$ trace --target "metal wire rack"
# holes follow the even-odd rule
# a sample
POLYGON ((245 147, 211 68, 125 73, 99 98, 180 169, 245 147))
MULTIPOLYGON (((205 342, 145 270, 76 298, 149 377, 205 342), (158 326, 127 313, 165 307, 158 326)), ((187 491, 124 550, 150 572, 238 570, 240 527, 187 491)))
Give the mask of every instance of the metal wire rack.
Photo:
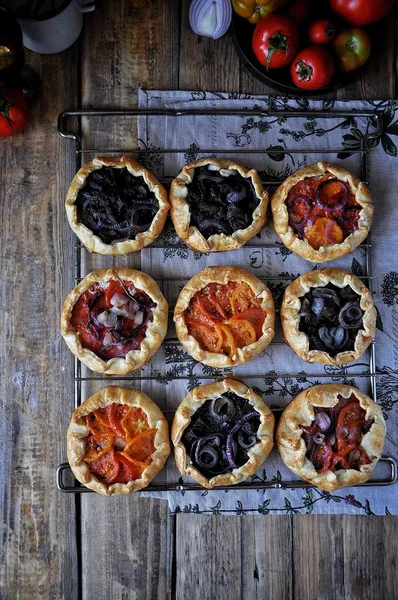
MULTIPOLYGON (((182 118, 189 116, 211 117, 216 116, 229 117, 246 116, 266 118, 274 117, 295 118, 360 118, 372 117, 375 126, 372 131, 364 135, 359 149, 311 149, 311 153, 320 158, 327 154, 343 154, 358 155, 360 160, 360 176, 363 182, 368 183, 368 161, 372 144, 381 134, 381 115, 368 111, 306 111, 288 110, 267 112, 259 110, 166 110, 131 109, 133 110, 85 110, 65 111, 58 116, 58 132, 62 137, 70 140, 76 161, 77 171, 88 155, 102 155, 125 154, 141 156, 147 150, 138 146, 132 148, 92 147, 85 148, 83 143, 86 134, 82 132, 82 118, 90 128, 90 119, 119 119, 123 118, 136 119, 141 117, 182 118), (73 132, 71 120, 78 121, 73 132)), ((293 481, 260 481, 244 482, 231 487, 219 487, 216 489, 253 489, 257 490, 281 488, 305 488, 313 486, 301 480, 293 481)), ((65 493, 91 493, 89 489, 72 480, 69 463, 62 463, 57 467, 56 480, 58 489, 65 493), (65 482, 66 476, 71 481, 65 482)), ((83 377, 81 362, 75 357, 74 370, 74 408, 78 407, 82 401, 82 382, 101 381, 109 385, 110 377, 92 374, 83 377)), ((368 368, 358 373, 352 373, 353 377, 365 378, 369 380, 372 396, 377 402, 377 378, 375 341, 370 345, 368 368)), ((193 491, 204 490, 200 485, 188 482, 157 483, 156 479, 144 490, 149 491, 193 491)), ((391 485, 397 481, 397 465, 395 459, 383 456, 379 462, 388 466, 390 472, 387 477, 370 480, 361 486, 380 486, 391 485)), ((361 277, 371 289, 372 278, 372 260, 370 235, 361 247, 364 253, 364 272, 361 277)), ((83 245, 77 241, 75 245, 75 283, 79 282, 84 276, 83 270, 83 255, 86 251, 83 245)), ((265 155, 270 152, 265 148, 250 149, 234 148, 217 149, 217 155, 261 154, 265 155)), ((140 373, 126 376, 112 376, 113 381, 162 381, 162 377, 140 373)), ((151 148, 150 152, 157 155, 190 153, 190 149, 151 148)), ((160 238, 149 248, 185 248, 182 242, 169 243, 160 238)), ((222 371, 216 375, 179 375, 178 379, 214 380, 222 376, 222 371)), ((263 249, 280 248, 279 244, 259 240, 250 243, 250 247, 263 249)), ((297 373, 266 374, 268 379, 285 379, 297 377, 297 373)), ((273 149, 272 154, 303 154, 303 149, 273 149)), ((166 282, 187 282, 188 278, 164 278, 157 280, 161 288, 166 282)), ((321 379, 336 378, 336 374, 324 372, 309 376, 321 379)), ((261 179, 265 188, 272 189, 278 186, 278 182, 261 179)), ((266 283, 270 281, 287 281, 293 278, 283 277, 260 278, 266 283)), ((179 345, 178 338, 165 338, 164 345, 179 345)), ((265 375, 253 374, 244 374, 245 379, 263 379, 265 375)), ((200 155, 214 155, 214 148, 199 150, 200 155)), ((162 183, 167 185, 172 178, 163 178, 162 183)), ((276 346, 285 343, 274 341, 270 343, 276 346)), ((174 412, 166 409, 165 413, 174 412)))

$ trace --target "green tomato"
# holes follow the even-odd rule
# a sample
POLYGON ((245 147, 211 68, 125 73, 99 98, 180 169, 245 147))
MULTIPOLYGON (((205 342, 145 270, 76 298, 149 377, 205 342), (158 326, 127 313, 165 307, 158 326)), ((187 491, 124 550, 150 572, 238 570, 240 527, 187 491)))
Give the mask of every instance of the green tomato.
POLYGON ((341 70, 345 72, 353 71, 363 65, 369 58, 371 50, 371 43, 368 34, 362 29, 356 28, 342 30, 336 37, 333 43, 334 49, 337 55, 338 62, 341 70))

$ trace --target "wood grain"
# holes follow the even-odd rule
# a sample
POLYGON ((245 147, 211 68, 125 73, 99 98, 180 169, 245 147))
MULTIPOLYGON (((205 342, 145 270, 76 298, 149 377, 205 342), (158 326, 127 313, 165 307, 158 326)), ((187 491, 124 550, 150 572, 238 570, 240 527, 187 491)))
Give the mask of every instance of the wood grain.
POLYGON ((64 439, 71 406, 69 392, 65 398, 64 391, 72 386, 71 357, 59 334, 59 308, 71 277, 71 235, 66 227, 63 203, 65 184, 73 171, 73 162, 56 130, 57 115, 66 105, 73 106, 77 101, 77 86, 76 73, 77 47, 59 55, 41 57, 27 52, 27 60, 40 75, 44 87, 40 102, 31 110, 29 126, 24 134, 0 141, 0 191, 1 203, 0 268, 2 275, 0 315, 0 360, 2 375, 0 379, 1 425, 1 510, 3 518, 3 529, 0 574, 0 597, 13 599, 38 598, 77 598, 77 572, 74 498, 59 494, 55 487, 55 468, 65 455, 64 439), (65 86, 65 69, 70 75, 65 86))

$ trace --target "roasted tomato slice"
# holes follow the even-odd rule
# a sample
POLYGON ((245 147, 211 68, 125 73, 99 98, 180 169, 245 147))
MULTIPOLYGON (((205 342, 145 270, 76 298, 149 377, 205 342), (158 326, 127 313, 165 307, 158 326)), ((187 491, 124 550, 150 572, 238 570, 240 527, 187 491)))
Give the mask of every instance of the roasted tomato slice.
POLYGON ((255 298, 252 290, 249 285, 245 283, 241 283, 234 291, 231 297, 231 305, 233 314, 236 315, 243 312, 252 306, 255 301, 255 298))
POLYGON ((234 337, 231 330, 228 325, 220 324, 219 326, 222 331, 224 336, 223 343, 223 351, 227 354, 232 358, 232 357, 236 351, 236 345, 234 337))
POLYGON ((305 235, 306 238, 312 247, 317 251, 322 245, 338 244, 342 242, 344 237, 342 229, 339 226, 334 220, 326 217, 320 217, 314 224, 305 235))
POLYGON ((246 310, 233 317, 232 317, 231 321, 234 321, 238 319, 244 319, 250 322, 254 329, 256 333, 256 338, 257 340, 261 337, 263 332, 262 329, 263 325, 266 315, 265 311, 259 307, 254 307, 246 310))
POLYGON ((326 443, 320 444, 315 444, 311 452, 311 461, 315 468, 318 473, 322 473, 328 470, 332 466, 333 453, 332 449, 330 445, 326 443))
POLYGON ((137 467, 130 461, 120 452, 115 453, 117 459, 119 463, 119 472, 117 476, 116 483, 127 483, 137 478, 136 476, 138 472, 140 472, 139 477, 141 476, 142 470, 138 467, 137 467))
POLYGON ((105 454, 113 449, 114 436, 107 435, 97 442, 91 437, 91 442, 88 446, 83 460, 88 463, 90 463, 98 459, 105 454))
POLYGON ((337 453, 334 454, 332 461, 332 466, 335 467, 340 464, 341 468, 346 468, 344 469, 350 468, 347 461, 347 457, 350 452, 355 448, 355 443, 350 443, 352 444, 346 444, 343 448, 339 449, 337 453))
POLYGON ((111 279, 108 283, 107 287, 105 291, 104 298, 105 302, 108 307, 111 305, 111 300, 115 294, 119 294, 125 296, 126 296, 126 293, 120 281, 119 280, 111 279))
POLYGON ((356 422, 361 420, 364 421, 366 413, 364 409, 360 405, 358 401, 353 401, 341 408, 338 416, 337 423, 337 429, 345 426, 346 428, 352 422, 356 422))
POLYGON ((246 319, 236 317, 228 322, 227 324, 232 334, 235 341, 237 347, 241 348, 255 342, 256 340, 256 331, 253 325, 246 319))
POLYGON ((117 458, 114 451, 112 450, 102 456, 97 460, 92 462, 90 465, 90 469, 93 474, 101 481, 106 484, 110 484, 115 482, 118 476, 120 468, 120 463, 117 458))
POLYGON ((202 348, 211 352, 219 353, 221 351, 224 337, 222 330, 218 324, 216 324, 212 327, 191 319, 187 319, 187 326, 189 334, 194 337, 202 348))
POLYGON ((112 429, 108 423, 103 424, 105 423, 97 417, 96 412, 89 413, 86 417, 86 424, 88 428, 95 440, 99 440, 103 437, 107 435, 115 435, 112 429))
POLYGON ((121 421, 121 424, 126 436, 126 440, 130 440, 135 436, 148 428, 148 422, 147 417, 145 413, 141 408, 137 407, 131 407, 121 421))
POLYGON ((148 464, 152 459, 152 455, 155 451, 154 441, 157 430, 156 428, 149 428, 136 436, 131 440, 124 450, 124 453, 129 455, 133 460, 148 464))
POLYGON ((121 421, 127 413, 129 409, 128 405, 123 405, 114 403, 107 407, 107 414, 110 426, 113 430, 117 436, 124 440, 125 436, 125 432, 122 426, 121 421))

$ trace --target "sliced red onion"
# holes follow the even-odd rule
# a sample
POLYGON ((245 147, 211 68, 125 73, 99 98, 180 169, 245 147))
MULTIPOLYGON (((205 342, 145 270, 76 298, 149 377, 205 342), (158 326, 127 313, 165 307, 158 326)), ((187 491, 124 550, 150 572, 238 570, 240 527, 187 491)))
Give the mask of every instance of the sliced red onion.
POLYGON ((307 433, 303 433, 302 436, 306 445, 307 451, 307 452, 311 452, 312 449, 314 444, 312 437, 307 433))
POLYGON ((316 193, 315 202, 318 207, 326 211, 330 212, 342 209, 347 202, 349 193, 349 187, 345 182, 334 179, 324 181, 319 185, 316 193), (328 197, 325 191, 327 187, 332 185, 340 187, 341 193, 337 199, 335 204, 328 203, 328 199, 333 201, 334 196, 328 197))
POLYGON ((251 447, 257 443, 257 436, 254 434, 250 435, 245 439, 243 435, 241 434, 242 433, 238 434, 238 440, 237 438, 238 443, 242 448, 247 449, 251 447))
POLYGON ((210 405, 210 414, 214 420, 220 423, 225 422, 231 420, 235 416, 236 412, 236 408, 233 401, 231 399, 224 396, 221 396, 213 399, 210 405))
POLYGON ((363 323, 363 313, 357 301, 352 301, 345 304, 338 315, 338 319, 341 326, 346 329, 353 329, 361 327, 363 323))
POLYGON ((190 6, 189 15, 190 24, 195 34, 217 39, 223 36, 229 28, 232 18, 232 9, 230 0, 193 0, 190 6))
POLYGON ((312 439, 315 444, 321 444, 324 442, 325 438, 325 437, 324 433, 318 432, 312 436, 312 439))
POLYGON ((349 462, 355 463, 356 462, 360 459, 361 455, 360 451, 356 449, 354 449, 349 453, 348 458, 349 462))
POLYGON ((300 194, 294 196, 287 200, 286 204, 289 212, 289 217, 293 219, 297 224, 301 223, 307 219, 311 211, 312 206, 311 201, 308 197, 300 194), (293 211, 294 205, 298 202, 304 203, 306 209, 305 213, 300 220, 293 214, 294 210, 293 211))
POLYGON ((348 335, 347 331, 341 327, 333 327, 329 328, 326 326, 321 326, 318 333, 320 339, 326 346, 332 350, 338 350, 342 348, 347 343, 348 335))
POLYGON ((111 312, 106 310, 103 311, 97 315, 97 319, 99 323, 103 326, 107 328, 114 328, 117 323, 117 316, 111 312))
POLYGON ((331 221, 328 222, 325 227, 325 237, 327 241, 331 243, 335 243, 335 241, 332 236, 332 232, 335 226, 335 222, 331 220, 331 221))
POLYGON ((227 461, 230 467, 232 468, 236 468, 235 457, 236 459, 237 447, 236 442, 234 441, 231 433, 230 433, 227 438, 226 447, 226 455, 227 461))
POLYGON ((144 312, 140 311, 139 311, 135 314, 134 319, 134 323, 137 325, 141 325, 143 322, 144 316, 144 312))
POLYGON ((342 439, 340 440, 347 438, 349 434, 349 429, 343 426, 344 427, 340 427, 336 432, 337 439, 342 439))
POLYGON ((371 419, 366 420, 363 426, 363 432, 366 433, 370 430, 375 421, 374 422, 374 418, 369 418, 371 419))
POLYGON ((114 341, 114 339, 111 333, 107 332, 104 337, 103 340, 103 346, 106 347, 112 345, 114 341))
POLYGON ((326 437, 326 442, 331 446, 333 446, 336 442, 336 437, 334 433, 330 434, 326 437))
POLYGON ((197 445, 195 452, 195 462, 202 468, 207 469, 211 469, 215 467, 218 463, 219 459, 217 451, 215 448, 209 445, 203 446, 197 445), (204 457, 207 457, 206 461, 204 457))
POLYGON ((210 218, 204 219, 198 223, 198 228, 200 231, 202 233, 211 227, 217 228, 219 229, 221 233, 223 233, 227 235, 229 234, 229 228, 221 219, 214 217, 210 218))
POLYGON ((323 412, 318 412, 315 417, 315 422, 318 426, 322 432, 326 432, 329 428, 331 424, 331 420, 330 416, 326 413, 322 411, 323 412))
POLYGON ((128 297, 124 295, 117 293, 115 294, 114 294, 110 301, 111 306, 116 306, 114 307, 120 308, 125 304, 128 302, 128 297))

